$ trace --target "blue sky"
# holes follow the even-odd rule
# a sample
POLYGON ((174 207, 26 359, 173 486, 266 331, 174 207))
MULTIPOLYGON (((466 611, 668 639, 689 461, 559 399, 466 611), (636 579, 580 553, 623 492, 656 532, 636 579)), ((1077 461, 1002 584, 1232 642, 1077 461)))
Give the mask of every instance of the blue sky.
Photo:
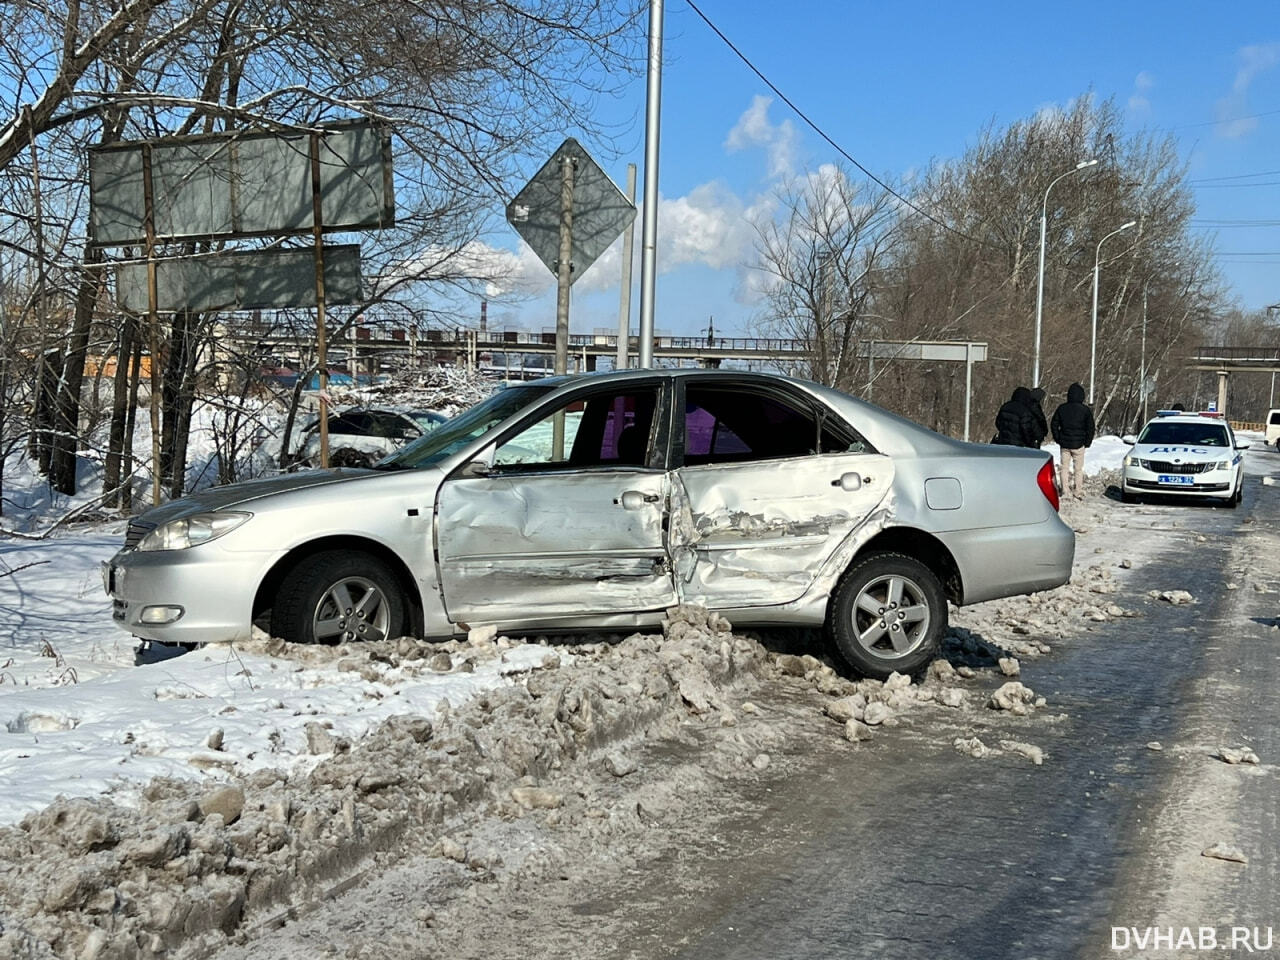
MULTIPOLYGON (((1004 125, 1087 94, 1118 99, 1130 128, 1174 133, 1195 189, 1198 232, 1213 234, 1226 284, 1244 308, 1259 308, 1280 301, 1280 227, 1230 221, 1280 220, 1280 8, 1272 2, 1084 2, 1056 5, 974 1, 964 4, 834 2, 822 0, 784 4, 702 0, 700 8, 766 75, 853 157, 874 172, 894 181, 936 159, 959 157, 986 124, 1004 125)), ((657 327, 675 334, 704 332, 712 315, 718 334, 747 334, 759 307, 752 297, 750 218, 767 210, 771 193, 787 179, 836 161, 837 155, 757 79, 682 0, 667 0, 661 137, 657 327)), ((491 326, 515 325, 535 330, 554 326, 554 280, 515 236, 499 232, 490 241, 511 251, 525 302, 490 304, 491 326)), ((600 103, 599 117, 620 131, 614 144, 622 155, 582 138, 620 187, 632 161, 643 178, 644 79, 640 77, 619 100, 600 103)), ((575 283, 571 321, 574 333, 617 325, 620 269, 616 246, 575 283)), ((638 266, 632 303, 633 328, 638 319, 638 266)))

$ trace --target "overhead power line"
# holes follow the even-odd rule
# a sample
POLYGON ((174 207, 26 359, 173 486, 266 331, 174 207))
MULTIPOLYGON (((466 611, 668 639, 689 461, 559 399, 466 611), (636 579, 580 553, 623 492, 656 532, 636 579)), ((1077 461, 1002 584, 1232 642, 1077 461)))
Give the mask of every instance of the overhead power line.
POLYGON ((1280 170, 1269 170, 1253 173, 1243 174, 1228 176, 1210 177, 1193 179, 1186 182, 1189 184, 1204 184, 1222 181, 1231 181, 1249 179, 1264 176, 1271 176, 1280 175, 1280 170))
POLYGON ((836 151, 866 176, 895 198, 914 211, 949 232, 966 240, 986 246, 994 245, 959 230, 923 209, 907 197, 897 192, 858 161, 830 136, 785 94, 728 38, 692 0, 685 0, 690 7, 731 51, 783 102, 806 124, 836 151))

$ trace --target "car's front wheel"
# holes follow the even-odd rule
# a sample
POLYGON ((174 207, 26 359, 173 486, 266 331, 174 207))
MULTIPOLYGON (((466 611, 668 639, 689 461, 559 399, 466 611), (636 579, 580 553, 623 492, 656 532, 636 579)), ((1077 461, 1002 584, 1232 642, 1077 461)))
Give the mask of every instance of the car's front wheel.
POLYGON ((325 551, 306 558, 284 577, 274 602, 271 617, 271 635, 296 643, 339 643, 360 640, 380 640, 403 636, 406 622, 405 603, 395 576, 385 563, 370 555, 343 551, 325 551))
POLYGON ((868 556, 853 566, 839 583, 829 607, 828 630, 840 655, 857 673, 882 680, 894 672, 912 674, 927 665, 936 656, 947 627, 947 602, 940 581, 933 571, 916 559, 896 553, 879 553, 868 556))

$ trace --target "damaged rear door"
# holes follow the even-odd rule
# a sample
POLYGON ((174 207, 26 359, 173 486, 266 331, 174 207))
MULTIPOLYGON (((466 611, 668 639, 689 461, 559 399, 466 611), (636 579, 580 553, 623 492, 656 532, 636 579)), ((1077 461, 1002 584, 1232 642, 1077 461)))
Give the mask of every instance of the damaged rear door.
POLYGON ((482 464, 471 464, 443 482, 437 501, 437 547, 445 606, 454 622, 538 621, 603 613, 623 613, 662 609, 676 600, 665 544, 668 475, 665 470, 666 436, 658 410, 666 407, 660 379, 610 387, 583 391, 495 441, 482 464))
POLYGON ((776 605, 795 601, 806 591, 833 550, 883 502, 893 480, 893 460, 872 450, 856 432, 808 397, 781 390, 762 390, 758 384, 735 386, 689 380, 677 395, 676 434, 683 428, 683 450, 678 438, 674 452, 682 465, 673 473, 670 547, 680 600, 722 609, 776 605))

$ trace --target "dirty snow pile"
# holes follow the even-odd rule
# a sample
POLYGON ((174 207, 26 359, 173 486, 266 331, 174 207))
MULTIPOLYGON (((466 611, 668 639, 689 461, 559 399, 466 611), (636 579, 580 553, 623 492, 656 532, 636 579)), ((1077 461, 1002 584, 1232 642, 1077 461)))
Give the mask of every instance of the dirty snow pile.
MULTIPOLYGON (((62 800, 0 831, 0 914, 6 918, 5 938, 35 956, 142 957, 219 940, 240 927, 249 911, 283 903, 301 904, 331 880, 352 874, 366 856, 422 840, 467 811, 508 818, 573 804, 565 792, 544 787, 540 781, 581 754, 673 718, 721 711, 725 687, 738 676, 759 671, 764 655, 760 644, 732 634, 727 621, 698 609, 675 608, 662 636, 638 634, 616 644, 579 644, 571 654, 478 633, 473 640, 427 645, 412 640, 337 651, 339 667, 363 695, 397 704, 370 735, 358 739, 306 712, 304 682, 288 706, 259 702, 225 716, 247 712, 262 724, 262 708, 291 720, 275 754, 217 764, 230 737, 210 735, 201 754, 225 779, 194 779, 202 765, 188 766, 186 779, 158 776, 122 804, 118 797, 62 800), (444 655, 457 673, 471 663, 471 676, 517 671, 522 682, 481 690, 456 709, 445 696, 431 701, 397 697, 387 677, 424 669, 424 660, 444 655)), ((306 675, 316 651, 265 640, 245 656, 264 674, 306 675)), ((129 746, 156 733, 150 727, 129 746)))

